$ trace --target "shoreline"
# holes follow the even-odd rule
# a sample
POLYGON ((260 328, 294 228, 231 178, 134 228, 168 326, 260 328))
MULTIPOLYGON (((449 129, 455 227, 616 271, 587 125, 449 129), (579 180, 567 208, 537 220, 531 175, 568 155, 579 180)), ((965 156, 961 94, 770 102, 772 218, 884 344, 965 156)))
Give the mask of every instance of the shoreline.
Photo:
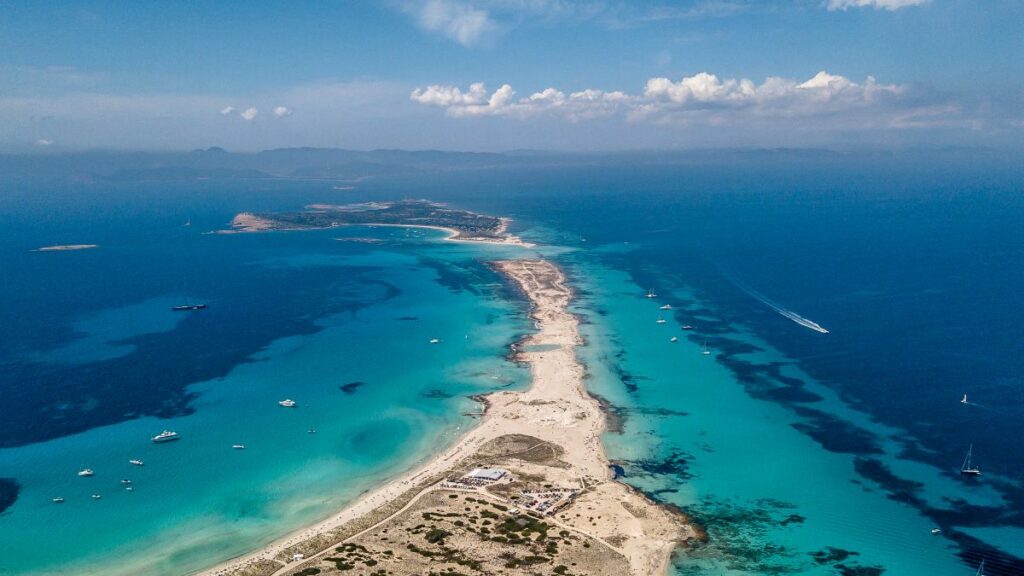
POLYGON ((524 241, 517 236, 505 233, 510 220, 506 218, 501 218, 502 224, 497 237, 473 236, 466 235, 461 231, 454 228, 422 224, 399 224, 377 223, 353 224, 337 224, 325 228, 315 227, 286 227, 278 226, 270 220, 263 219, 246 213, 241 213, 233 220, 231 229, 214 230, 206 233, 222 235, 260 233, 271 232, 295 232, 332 229, 355 226, 376 227, 415 228, 443 231, 448 234, 444 241, 464 243, 478 243, 516 246, 530 248, 537 246, 532 243, 524 241))
POLYGON ((374 489, 363 494, 327 519, 292 533, 256 550, 196 573, 207 576, 287 574, 304 563, 290 561, 295 550, 307 550, 305 561, 349 538, 353 525, 370 520, 412 493, 412 499, 427 490, 447 472, 471 456, 486 442, 510 434, 528 434, 553 441, 564 447, 565 459, 588 489, 587 504, 599 508, 607 518, 621 517, 605 526, 606 536, 619 543, 614 549, 628 561, 633 575, 648 576, 665 573, 677 544, 696 535, 684 515, 656 504, 640 491, 612 479, 610 465, 600 437, 607 427, 607 414, 585 388, 583 367, 576 358, 576 347, 582 344, 577 319, 568 309, 573 295, 561 270, 546 260, 511 260, 492 264, 527 295, 537 331, 520 340, 525 344, 555 347, 528 351, 525 345, 515 352, 515 361, 527 363, 531 369, 531 386, 523 392, 497 391, 474 397, 483 406, 483 415, 458 438, 452 446, 374 489), (630 516, 622 511, 632 509, 641 511, 630 516))

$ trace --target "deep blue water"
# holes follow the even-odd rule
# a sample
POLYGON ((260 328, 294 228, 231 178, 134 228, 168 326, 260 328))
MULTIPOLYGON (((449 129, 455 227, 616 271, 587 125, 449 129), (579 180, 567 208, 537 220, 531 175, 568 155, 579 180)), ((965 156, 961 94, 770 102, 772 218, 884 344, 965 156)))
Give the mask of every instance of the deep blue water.
MULTIPOLYGON (((851 455, 858 477, 884 487, 890 499, 918 510, 956 544, 967 573, 984 557, 990 573, 1021 574, 1024 536, 1024 428, 1024 309, 1016 303, 1024 288, 1024 196, 1019 173, 982 166, 901 166, 895 162, 877 166, 755 166, 690 168, 642 167, 454 177, 463 203, 506 213, 545 227, 542 237, 589 252, 604 246, 625 244, 629 248, 595 256, 601 265, 627 272, 639 288, 668 293, 679 284, 698 296, 704 309, 677 314, 681 323, 703 312, 699 338, 726 352, 719 357, 752 396, 785 406, 803 421, 791 424, 829 452, 851 455), (779 369, 793 361, 809 377, 837 392, 847 404, 900 431, 898 450, 903 460, 925 463, 953 487, 932 495, 929 484, 913 474, 893 472, 894 463, 880 456, 883 438, 815 406, 816 394, 807 391, 801 377, 787 376, 779 369), (753 345, 730 336, 728 321, 745 325, 786 357, 786 361, 755 362, 740 357, 753 345), (751 290, 831 330, 827 336, 801 327, 751 296, 751 290), (980 484, 957 473, 965 453, 973 442, 975 455, 984 454, 984 475, 980 484), (971 498, 971 489, 994 490, 998 498, 971 498), (966 392, 972 404, 958 403, 966 392)), ((645 385, 626 372, 622 387, 627 390, 645 385)), ((670 465, 673 454, 660 454, 670 465)))
MULTIPOLYGON (((1024 381, 1024 309, 1017 301, 1024 288, 1024 196, 1019 172, 989 167, 906 165, 893 161, 869 164, 590 167, 443 173, 367 181, 354 191, 336 191, 317 183, 154 184, 16 191, 0 201, 4 225, 0 285, 0 325, 8 336, 0 344, 0 447, 27 446, 144 415, 166 417, 201 411, 201 394, 187 385, 224 376, 282 337, 315 334, 319 319, 381 304, 394 296, 370 257, 358 260, 342 276, 316 266, 298 266, 286 277, 257 263, 269 258, 296 258, 323 250, 317 234, 245 238, 214 244, 198 232, 221 226, 238 210, 293 209, 306 203, 423 196, 514 219, 529 238, 576 250, 557 257, 576 279, 585 310, 608 345, 592 344, 595 385, 650 442, 608 441, 629 481, 691 512, 723 546, 714 553, 729 560, 729 571, 677 562, 678 573, 792 573, 816 569, 841 570, 815 540, 772 532, 761 525, 799 515, 832 536, 824 504, 770 487, 749 506, 735 499, 754 484, 724 487, 725 480, 700 481, 743 468, 743 456, 732 456, 728 465, 683 443, 695 430, 678 424, 717 403, 779 421, 769 439, 799 446, 790 467, 816 462, 876 501, 878 514, 906 511, 890 523, 900 530, 919 530, 920 521, 943 529, 941 556, 951 573, 970 574, 983 557, 991 574, 1022 574, 1024 521, 1024 381), (213 303, 209 313, 172 320, 153 318, 116 341, 125 348, 111 351, 110 337, 85 352, 65 349, 84 312, 178 296, 213 303), (685 335, 693 347, 708 342, 716 369, 659 365, 662 359, 644 357, 646 322, 633 326, 648 288, 679 300, 674 320, 699 326, 685 335), (658 387, 680 370, 719 383, 722 392, 695 393, 693 405, 658 387), (39 244, 100 243, 102 251, 44 255, 28 252, 39 244), (751 291, 829 329, 827 336, 798 325, 752 296, 751 291), (976 481, 961 479, 957 469, 969 443, 986 474, 976 481), (777 562, 749 552, 751 541, 768 548, 775 537, 794 553, 777 562), (47 362, 46 351, 79 361, 47 362), (965 392, 973 404, 958 403, 965 392)), ((889 573, 923 573, 927 561, 902 572, 884 542, 891 534, 862 535, 863 522, 847 519, 865 566, 881 566, 889 573)), ((473 291, 494 280, 483 267, 454 266, 446 257, 420 259, 444 286, 473 291)), ((931 554, 916 542, 907 541, 907 558, 931 554)), ((720 438, 719 454, 730 454, 728 441, 720 438)), ((11 487, 0 483, 0 504, 11 487)), ((829 541, 847 552, 855 545, 829 541)))

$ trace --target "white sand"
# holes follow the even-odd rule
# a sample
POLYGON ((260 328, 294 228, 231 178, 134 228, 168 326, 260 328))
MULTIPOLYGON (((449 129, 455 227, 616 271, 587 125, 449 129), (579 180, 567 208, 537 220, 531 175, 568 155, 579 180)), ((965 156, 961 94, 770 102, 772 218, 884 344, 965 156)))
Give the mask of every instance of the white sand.
POLYGON ((567 310, 572 294, 561 271, 551 263, 541 260, 497 262, 496 267, 520 285, 533 304, 532 317, 537 322, 538 332, 526 339, 527 349, 540 349, 544 352, 519 352, 516 359, 531 364, 532 386, 525 392, 499 392, 488 395, 489 409, 478 426, 470 430, 453 446, 429 462, 369 492, 326 520, 288 536, 257 551, 203 572, 206 576, 236 574, 256 561, 273 559, 292 545, 325 533, 363 516, 403 494, 421 480, 443 473, 489 440, 509 434, 523 434, 550 441, 565 448, 562 458, 591 489, 580 498, 578 505, 593 510, 586 515, 603 518, 598 526, 580 527, 590 535, 615 543, 613 547, 628 559, 634 576, 649 576, 666 573, 671 552, 679 542, 694 535, 680 516, 655 505, 623 484, 610 480, 609 464, 599 437, 605 428, 606 419, 597 402, 586 393, 583 382, 584 370, 575 355, 575 347, 581 344, 577 319, 567 310))

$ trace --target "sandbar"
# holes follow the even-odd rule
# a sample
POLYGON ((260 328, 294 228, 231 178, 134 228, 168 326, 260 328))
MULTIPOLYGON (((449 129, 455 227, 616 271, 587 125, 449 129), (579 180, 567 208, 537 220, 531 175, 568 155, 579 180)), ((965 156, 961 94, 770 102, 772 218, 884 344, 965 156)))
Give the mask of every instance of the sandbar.
MULTIPOLYGON (((358 539, 400 519, 401 514, 443 488, 455 471, 462 470, 487 447, 506 438, 529 437, 556 447, 564 481, 577 483, 585 490, 568 511, 550 518, 573 538, 592 538, 624 565, 632 576, 648 576, 666 573, 672 551, 683 542, 701 536, 680 512, 660 506, 626 485, 613 479, 600 437, 607 427, 606 414, 584 387, 584 368, 575 356, 576 347, 582 344, 576 317, 567 308, 573 296, 562 271, 549 261, 537 259, 494 262, 494 268, 509 278, 529 298, 537 331, 526 337, 513 358, 530 366, 532 385, 524 392, 502 391, 482 396, 485 412, 477 425, 466 432, 455 444, 431 460, 365 494, 328 519, 294 533, 256 551, 202 572, 203 576, 271 576, 297 574, 321 562, 337 560, 324 556, 357 544, 358 539), (577 506, 585 506, 589 521, 571 513, 577 506)), ((524 467, 512 472, 525 476, 524 467)))

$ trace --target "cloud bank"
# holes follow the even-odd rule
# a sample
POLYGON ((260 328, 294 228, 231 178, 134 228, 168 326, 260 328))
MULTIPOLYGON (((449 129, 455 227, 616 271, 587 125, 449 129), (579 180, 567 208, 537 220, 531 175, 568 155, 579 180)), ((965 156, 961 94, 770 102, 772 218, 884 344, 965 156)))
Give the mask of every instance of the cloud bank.
POLYGON ((490 93, 482 82, 473 84, 466 90, 448 85, 433 85, 413 90, 410 95, 411 100, 420 104, 441 108, 451 117, 504 116, 519 118, 547 115, 578 121, 621 114, 632 120, 649 120, 660 122, 705 120, 714 123, 753 117, 768 118, 808 117, 897 106, 909 91, 908 87, 891 84, 880 84, 871 76, 861 83, 823 71, 804 81, 769 76, 760 85, 748 79, 722 79, 704 71, 676 81, 663 77, 649 78, 641 94, 589 89, 567 93, 552 87, 518 99, 511 85, 505 84, 490 93))

